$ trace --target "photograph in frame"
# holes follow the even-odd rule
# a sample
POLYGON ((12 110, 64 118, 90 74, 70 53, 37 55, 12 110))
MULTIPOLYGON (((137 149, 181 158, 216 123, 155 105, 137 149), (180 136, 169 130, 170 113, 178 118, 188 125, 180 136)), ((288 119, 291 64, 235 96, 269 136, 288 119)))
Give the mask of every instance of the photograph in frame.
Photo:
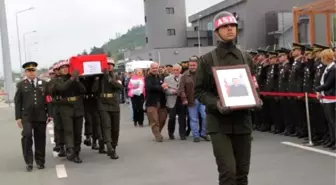
POLYGON ((229 107, 232 109, 245 109, 255 107, 259 105, 259 100, 255 86, 253 82, 251 74, 248 65, 237 65, 233 66, 213 67, 212 69, 213 73, 216 83, 218 94, 220 98, 221 102, 224 107, 229 107))

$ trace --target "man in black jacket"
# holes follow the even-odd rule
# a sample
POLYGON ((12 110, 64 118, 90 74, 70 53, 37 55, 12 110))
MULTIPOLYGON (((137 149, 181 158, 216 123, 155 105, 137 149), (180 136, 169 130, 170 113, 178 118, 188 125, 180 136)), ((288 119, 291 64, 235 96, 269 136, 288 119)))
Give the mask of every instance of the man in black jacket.
POLYGON ((152 63, 150 67, 150 72, 148 76, 147 76, 145 80, 146 88, 146 103, 147 113, 148 119, 152 129, 153 135, 155 136, 155 140, 158 142, 162 142, 163 140, 163 136, 162 138, 161 132, 165 124, 167 116, 166 101, 165 92, 164 94, 164 89, 168 88, 167 84, 163 83, 163 78, 158 73, 159 64, 157 63, 152 63))
POLYGON ((46 124, 51 120, 52 110, 50 102, 46 102, 47 98, 47 82, 41 80, 36 77, 36 68, 38 64, 35 62, 27 62, 22 66, 25 71, 26 79, 17 83, 17 89, 14 100, 15 104, 15 117, 18 127, 23 129, 22 132, 22 139, 21 139, 24 158, 26 165, 26 169, 29 173, 33 168, 33 158, 34 156, 32 148, 33 142, 33 138, 34 136, 35 150, 35 159, 38 169, 44 169, 45 160, 46 138, 46 124))

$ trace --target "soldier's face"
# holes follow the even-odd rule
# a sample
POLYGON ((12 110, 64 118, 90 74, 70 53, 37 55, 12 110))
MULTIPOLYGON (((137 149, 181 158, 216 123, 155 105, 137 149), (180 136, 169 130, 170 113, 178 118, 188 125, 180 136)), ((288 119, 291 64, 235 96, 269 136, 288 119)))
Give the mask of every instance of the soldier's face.
POLYGON ((258 60, 260 61, 265 59, 265 55, 261 54, 260 54, 257 59, 258 60))
POLYGON ((300 56, 301 54, 301 50, 297 49, 295 49, 292 51, 292 55, 294 58, 300 56))
POLYGON ((226 25, 219 28, 216 35, 221 39, 225 40, 226 41, 232 41, 236 38, 237 34, 237 28, 235 24, 228 24, 230 25, 226 25))
POLYGON ((61 67, 60 68, 60 74, 65 75, 69 74, 69 67, 67 66, 63 66, 61 67))
POLYGON ((281 62, 285 62, 286 60, 286 55, 281 55, 279 58, 280 63, 281 62))
POLYGON ((114 65, 112 64, 107 65, 109 66, 108 70, 109 68, 109 71, 113 71, 114 67, 114 65))
POLYGON ((26 71, 25 69, 25 74, 27 78, 32 79, 36 78, 36 70, 34 69, 27 69, 26 71))

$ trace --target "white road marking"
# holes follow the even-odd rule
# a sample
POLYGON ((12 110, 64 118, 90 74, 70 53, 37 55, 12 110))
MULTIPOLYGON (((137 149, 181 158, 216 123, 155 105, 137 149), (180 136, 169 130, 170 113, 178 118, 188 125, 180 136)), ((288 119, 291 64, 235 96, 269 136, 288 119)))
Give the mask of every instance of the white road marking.
POLYGON ((67 174, 64 164, 58 164, 60 165, 56 165, 56 169, 57 177, 60 178, 66 178, 67 176, 67 174))
POLYGON ((49 133, 50 135, 54 135, 54 130, 53 129, 49 129, 49 133))
POLYGON ((50 137, 51 144, 55 144, 54 139, 54 137, 50 137))
POLYGON ((54 158, 58 157, 58 153, 54 151, 53 152, 53 156, 54 158))
POLYGON ((322 154, 331 156, 336 158, 336 153, 323 150, 310 147, 301 145, 302 144, 298 144, 290 142, 281 142, 282 144, 294 147, 299 148, 306 150, 311 151, 322 154))

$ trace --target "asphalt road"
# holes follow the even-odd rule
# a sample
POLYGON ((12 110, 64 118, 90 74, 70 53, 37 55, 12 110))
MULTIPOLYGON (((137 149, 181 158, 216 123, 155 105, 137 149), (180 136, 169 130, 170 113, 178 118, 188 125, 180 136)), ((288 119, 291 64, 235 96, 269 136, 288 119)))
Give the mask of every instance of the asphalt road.
MULTIPOLYGON (((13 108, 4 107, 0 108, 0 144, 1 148, 0 155, 0 185, 71 185, 75 184, 86 185, 203 185, 217 185, 217 171, 210 142, 193 143, 191 137, 186 141, 169 141, 166 136, 164 143, 157 143, 153 141, 149 126, 142 128, 135 128, 132 124, 127 106, 122 106, 120 146, 118 148, 119 160, 109 160, 106 155, 101 155, 84 145, 81 157, 85 163, 75 164, 53 156, 51 140, 53 136, 52 125, 48 127, 47 162, 45 171, 34 168, 32 173, 25 172, 25 167, 20 146, 20 131, 13 120, 13 108)), ((335 185, 335 155, 329 151, 324 154, 319 150, 313 151, 286 145, 281 142, 287 142, 300 144, 302 140, 265 133, 255 132, 254 136, 250 177, 250 185, 335 185)))

